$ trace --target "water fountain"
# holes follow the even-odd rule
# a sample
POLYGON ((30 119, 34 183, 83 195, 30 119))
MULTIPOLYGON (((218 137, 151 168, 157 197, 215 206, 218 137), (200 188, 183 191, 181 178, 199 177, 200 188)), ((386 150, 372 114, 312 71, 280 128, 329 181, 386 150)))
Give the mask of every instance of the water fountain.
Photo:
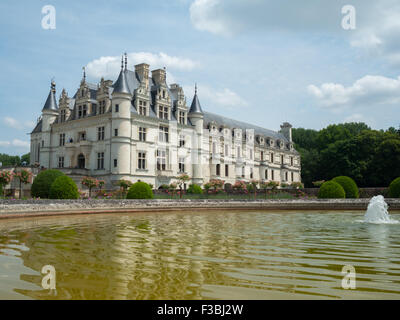
POLYGON ((385 198, 381 195, 377 195, 379 196, 374 196, 370 201, 366 212, 364 218, 364 222, 373 223, 379 224, 384 223, 388 224, 399 223, 399 221, 390 218, 390 216, 388 212, 388 206, 384 199, 385 198))

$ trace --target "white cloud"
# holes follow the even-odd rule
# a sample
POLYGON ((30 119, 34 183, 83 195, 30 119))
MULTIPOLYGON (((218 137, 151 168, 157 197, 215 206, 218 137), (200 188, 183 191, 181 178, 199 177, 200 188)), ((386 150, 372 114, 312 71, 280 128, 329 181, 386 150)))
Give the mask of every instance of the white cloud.
MULTIPOLYGON (((190 71, 198 67, 199 63, 187 58, 178 57, 174 56, 170 56, 162 52, 156 54, 148 52, 133 52, 128 54, 128 68, 132 70, 134 65, 142 63, 146 63, 149 64, 151 69, 167 67, 167 77, 169 74, 168 69, 179 71, 190 71)), ((104 57, 101 57, 88 63, 86 70, 89 77, 98 78, 104 77, 107 78, 114 78, 119 72, 121 68, 121 56, 108 56, 104 57)))
POLYGON ((17 139, 13 139, 12 141, 0 141, 0 147, 13 147, 25 149, 29 149, 30 147, 30 143, 27 141, 25 141, 17 139))
POLYGON ((318 87, 319 86, 312 85, 308 86, 308 91, 316 100, 318 105, 322 107, 327 108, 333 111, 342 111, 349 108, 363 107, 363 109, 374 108, 378 108, 385 105, 394 105, 400 103, 400 77, 394 79, 382 76, 374 76, 368 75, 356 81, 350 86, 346 87, 341 84, 329 83, 325 83, 318 87))
MULTIPOLYGON (((247 101, 242 98, 235 92, 230 89, 226 88, 220 90, 216 90, 207 86, 200 85, 198 88, 198 93, 201 105, 211 111, 214 106, 221 107, 227 109, 232 109, 242 107, 247 107, 248 105, 247 101)), ((194 88, 191 86, 184 86, 185 95, 188 97, 193 97, 194 93, 194 88)))
POLYGON ((34 128, 35 124, 33 121, 20 121, 15 119, 11 117, 6 117, 3 119, 3 123, 7 126, 11 128, 19 130, 32 129, 34 128))
POLYGON ((344 31, 341 25, 344 16, 341 11, 342 7, 350 2, 345 0, 309 0, 305 1, 283 0, 195 0, 190 7, 190 13, 192 24, 196 29, 219 35, 230 36, 240 33, 257 31, 266 32, 275 32, 281 30, 295 33, 302 32, 312 33, 312 32, 329 34, 343 37, 348 40, 351 46, 368 50, 367 52, 382 56, 392 63, 400 64, 400 2, 396 0, 352 0, 351 4, 356 8, 356 30, 344 31))

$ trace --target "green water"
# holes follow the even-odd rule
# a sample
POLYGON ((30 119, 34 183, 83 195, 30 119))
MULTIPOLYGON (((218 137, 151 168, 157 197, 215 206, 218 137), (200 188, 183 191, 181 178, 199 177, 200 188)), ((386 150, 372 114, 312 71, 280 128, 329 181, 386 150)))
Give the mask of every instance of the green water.
MULTIPOLYGON (((182 212, 176 213, 119 214, 59 217, 0 221, 0 299, 322 299, 400 299, 400 225, 376 225, 361 223, 362 213, 252 212, 182 212), (56 291, 43 290, 41 268, 46 265, 53 265, 56 271, 56 291), (341 285, 343 276, 341 270, 344 265, 353 265, 356 270, 356 290, 344 290, 341 285)), ((391 213, 394 219, 400 220, 400 215, 391 213)))

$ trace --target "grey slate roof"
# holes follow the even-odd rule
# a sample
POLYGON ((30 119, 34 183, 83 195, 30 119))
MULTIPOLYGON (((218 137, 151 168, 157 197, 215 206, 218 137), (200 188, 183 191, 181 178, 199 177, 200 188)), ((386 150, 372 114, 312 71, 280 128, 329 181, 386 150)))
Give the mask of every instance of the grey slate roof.
POLYGON ((114 84, 113 86, 114 90, 113 92, 116 93, 131 93, 130 88, 127 81, 127 73, 125 70, 121 70, 121 71, 117 80, 114 84))
POLYGON ((204 116, 204 126, 206 129, 209 123, 214 122, 221 126, 223 125, 228 127, 232 129, 236 128, 241 129, 244 131, 247 129, 253 129, 255 135, 260 135, 266 137, 277 139, 281 140, 285 142, 289 142, 281 133, 277 132, 267 129, 243 122, 235 120, 208 112, 203 112, 204 116))
POLYGON ((33 131, 32 130, 32 134, 34 133, 38 133, 42 131, 42 120, 40 120, 36 125, 33 131))
POLYGON ((193 113, 197 113, 201 114, 203 113, 198 97, 196 92, 195 94, 189 111, 189 114, 193 113))
POLYGON ((55 84, 56 83, 52 82, 50 91, 48 97, 42 110, 57 110, 58 108, 55 95, 55 84))

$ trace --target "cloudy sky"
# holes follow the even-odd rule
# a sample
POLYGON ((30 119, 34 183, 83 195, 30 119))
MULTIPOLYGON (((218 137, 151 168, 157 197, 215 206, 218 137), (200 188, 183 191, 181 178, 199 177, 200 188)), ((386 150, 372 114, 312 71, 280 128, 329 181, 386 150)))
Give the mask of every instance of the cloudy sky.
POLYGON ((132 69, 134 64, 148 62, 152 68, 167 67, 167 82, 182 84, 190 104, 196 81, 203 109, 277 130, 282 122, 289 121, 296 127, 319 129, 329 124, 350 121, 363 121, 377 130, 400 125, 400 2, 396 0, 200 0, 155 0, 79 1, 2 0, 0 5, 0 153, 21 154, 29 152, 29 135, 41 111, 49 91, 51 78, 57 82, 57 96, 64 87, 70 95, 74 94, 82 77, 82 67, 86 66, 89 80, 96 83, 102 76, 115 80, 118 74, 121 54, 127 51, 129 58, 128 68, 132 69), (50 4, 56 8, 56 30, 42 29, 42 7, 50 4), (342 7, 349 4, 355 7, 355 29, 345 30, 342 26, 342 7))

